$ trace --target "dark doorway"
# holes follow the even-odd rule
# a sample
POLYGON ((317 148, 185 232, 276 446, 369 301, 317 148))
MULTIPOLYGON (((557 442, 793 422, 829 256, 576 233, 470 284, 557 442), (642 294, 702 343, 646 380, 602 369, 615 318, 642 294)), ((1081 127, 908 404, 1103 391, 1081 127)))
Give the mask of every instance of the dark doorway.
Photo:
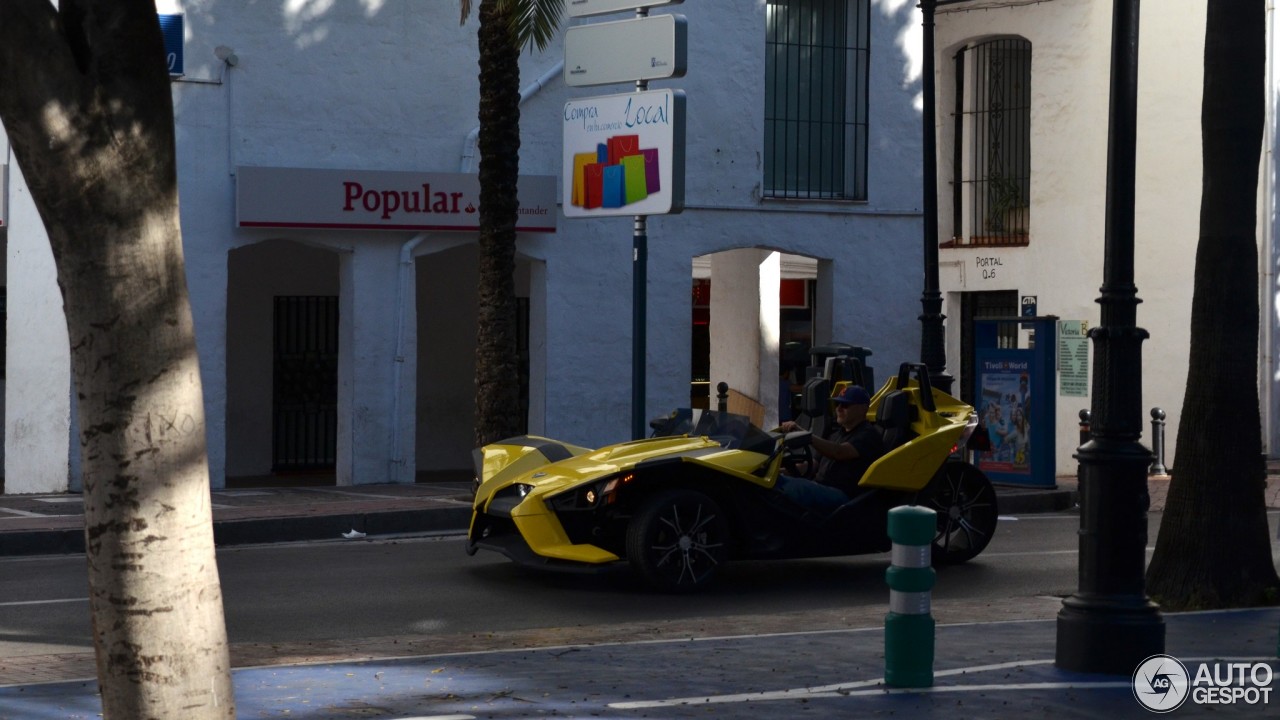
POLYGON ((274 472, 332 470, 336 461, 338 339, 338 296, 276 296, 274 302, 273 345, 273 468, 274 472))
MULTIPOLYGON (((1016 317, 1018 313, 1018 291, 1014 290, 1000 291, 966 292, 961 294, 961 357, 960 398, 969 405, 974 405, 975 352, 974 329, 974 319, 1006 317, 1016 317)), ((1016 347, 1017 324, 1001 324, 1000 347, 1016 347)))

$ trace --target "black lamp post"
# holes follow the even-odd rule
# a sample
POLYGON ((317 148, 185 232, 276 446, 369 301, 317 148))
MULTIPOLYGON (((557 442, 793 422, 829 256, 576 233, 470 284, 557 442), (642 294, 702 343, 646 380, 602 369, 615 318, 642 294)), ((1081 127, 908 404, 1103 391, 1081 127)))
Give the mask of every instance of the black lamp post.
POLYGON ((1137 292, 1134 283, 1134 225, 1139 17, 1139 0, 1114 0, 1107 166, 1104 280, 1101 290, 1101 324, 1089 332, 1095 347, 1090 440, 1079 448, 1081 513, 1078 592, 1065 600, 1058 616, 1056 665, 1071 671, 1131 674, 1144 658, 1164 652, 1165 626, 1159 610, 1145 594, 1148 495, 1147 470, 1153 456, 1139 441, 1143 426, 1141 402, 1141 344, 1149 334, 1136 325, 1137 292))
POLYGON ((934 51, 934 14, 937 6, 965 0, 921 0, 920 6, 923 16, 923 37, 924 53, 922 74, 923 114, 923 137, 922 150, 925 161, 923 171, 924 257, 924 288, 921 298, 921 361, 928 369, 932 386, 950 394, 954 378, 946 372, 946 342, 939 276, 939 249, 938 224, 935 72, 934 51))
MULTIPOLYGON (((1101 288, 1101 324, 1090 332, 1095 348, 1090 440, 1079 447, 1081 516, 1078 592, 1065 600, 1058 617, 1056 664, 1066 670, 1130 675, 1144 658, 1164 652, 1165 626, 1158 608, 1144 595, 1148 504, 1147 471, 1152 455, 1139 441, 1142 430, 1141 389, 1141 342, 1149 335, 1136 325, 1137 292, 1134 283, 1134 214, 1139 0, 1114 0, 1105 225, 1104 282, 1101 288)), ((934 77, 934 9, 968 0, 919 0, 923 16, 924 174, 924 240, 925 288, 922 297, 922 358, 935 385, 949 391, 953 379, 945 373, 946 357, 938 262, 936 115, 934 77)))

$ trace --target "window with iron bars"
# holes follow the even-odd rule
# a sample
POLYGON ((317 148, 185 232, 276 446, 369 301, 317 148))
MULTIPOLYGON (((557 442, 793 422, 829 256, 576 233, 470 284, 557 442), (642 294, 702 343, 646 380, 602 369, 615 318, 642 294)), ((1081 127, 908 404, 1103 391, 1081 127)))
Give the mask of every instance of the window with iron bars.
POLYGON ((870 0, 767 0, 766 17, 764 172, 764 196, 772 198, 862 200, 867 198, 867 106, 870 0))
POLYGON ((1020 38, 1006 38, 984 42, 964 48, 956 56, 956 93, 953 200, 953 245, 994 246, 1021 246, 1029 243, 1031 162, 1030 134, 1031 42, 1020 38))

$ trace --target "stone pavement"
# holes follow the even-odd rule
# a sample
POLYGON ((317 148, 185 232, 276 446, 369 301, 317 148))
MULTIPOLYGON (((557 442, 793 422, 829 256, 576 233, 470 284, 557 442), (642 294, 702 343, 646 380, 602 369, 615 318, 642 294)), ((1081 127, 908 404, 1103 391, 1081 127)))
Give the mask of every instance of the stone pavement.
MULTIPOLYGON (((355 717, 407 720, 475 720, 479 718, 757 718, 763 720, 888 716, 938 718, 1147 718, 1152 714, 1139 703, 1163 700, 1148 675, 1102 675, 1062 671, 1054 665, 1056 624, 1052 620, 1000 621, 989 612, 979 623, 942 623, 936 633, 933 686, 914 690, 885 687, 882 622, 855 627, 774 629, 737 626, 731 634, 716 634, 716 628, 689 628, 654 639, 623 625, 607 631, 615 637, 588 637, 569 643, 525 646, 526 640, 506 636, 493 647, 447 650, 435 641, 415 654, 237 669, 233 678, 239 717, 320 720, 355 717)), ((1170 717, 1274 717, 1280 701, 1280 664, 1277 660, 1280 608, 1165 615, 1167 652, 1156 678, 1184 667, 1183 704, 1170 717), (1248 668, 1232 679, 1233 667, 1248 668), (1206 704, 1232 698, 1231 704, 1206 704)), ((96 718, 101 710, 93 680, 0 686, 0 720, 59 720, 96 718)))

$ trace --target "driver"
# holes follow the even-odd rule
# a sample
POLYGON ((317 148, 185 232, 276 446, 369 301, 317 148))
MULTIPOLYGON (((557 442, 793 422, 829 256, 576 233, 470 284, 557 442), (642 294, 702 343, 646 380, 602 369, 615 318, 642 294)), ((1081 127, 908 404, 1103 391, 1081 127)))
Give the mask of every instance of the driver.
MULTIPOLYGON (((835 509, 849 500, 862 476, 871 464, 885 452, 881 433, 866 419, 871 397, 863 387, 852 384, 833 400, 836 410, 836 424, 827 438, 812 436, 811 445, 821 456, 814 480, 780 475, 776 487, 787 497, 798 504, 808 508, 825 511, 835 509)), ((790 432, 803 429, 792 420, 779 425, 779 431, 790 432)))

